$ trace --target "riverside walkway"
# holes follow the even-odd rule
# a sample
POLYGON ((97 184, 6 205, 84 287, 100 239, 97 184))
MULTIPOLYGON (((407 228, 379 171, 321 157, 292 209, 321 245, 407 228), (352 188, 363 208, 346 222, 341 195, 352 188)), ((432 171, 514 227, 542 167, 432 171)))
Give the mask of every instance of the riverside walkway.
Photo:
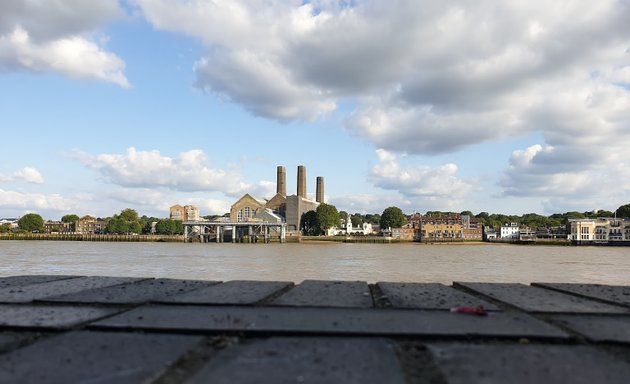
POLYGON ((630 286, 540 283, 531 285, 492 283, 455 283, 451 286, 421 283, 374 283, 307 280, 299 284, 276 281, 208 281, 96 276, 17 276, 0 278, 0 383, 207 383, 626 383, 630 382, 630 286))

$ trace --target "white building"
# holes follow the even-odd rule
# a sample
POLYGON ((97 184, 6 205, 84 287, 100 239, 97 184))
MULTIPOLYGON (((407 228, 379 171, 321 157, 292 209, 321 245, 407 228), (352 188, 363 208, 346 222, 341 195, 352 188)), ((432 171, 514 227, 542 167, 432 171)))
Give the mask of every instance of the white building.
POLYGON ((519 225, 516 223, 507 223, 503 225, 502 224, 501 229, 500 238, 503 240, 518 240, 519 238, 520 232, 519 225))
POLYGON ((569 219, 569 229, 568 240, 576 242, 593 243, 601 243, 630 242, 630 219, 600 218, 595 219, 569 219))

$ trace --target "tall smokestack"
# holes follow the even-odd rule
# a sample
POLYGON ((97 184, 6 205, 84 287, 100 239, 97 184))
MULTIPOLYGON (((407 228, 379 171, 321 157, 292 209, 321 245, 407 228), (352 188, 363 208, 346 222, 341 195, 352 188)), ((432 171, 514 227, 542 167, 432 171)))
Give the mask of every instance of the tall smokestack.
POLYGON ((306 170, 305 166, 301 165, 298 166, 297 175, 297 194, 299 197, 306 198, 306 170))
POLYGON ((277 193, 286 196, 286 171, 284 166, 278 166, 277 169, 277 193))
POLYGON ((321 175, 316 178, 316 202, 320 203, 324 203, 324 179, 321 175))

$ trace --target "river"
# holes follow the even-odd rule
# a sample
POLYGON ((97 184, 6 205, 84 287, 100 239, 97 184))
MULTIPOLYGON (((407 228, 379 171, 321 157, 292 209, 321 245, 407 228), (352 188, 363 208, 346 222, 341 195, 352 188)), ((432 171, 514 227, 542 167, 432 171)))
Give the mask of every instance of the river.
POLYGON ((224 244, 68 242, 64 241, 0 241, 0 276, 39 274, 157 277, 211 280, 274 280, 299 282, 309 279, 413 282, 438 282, 449 284, 454 281, 507 282, 573 282, 630 285, 630 247, 589 247, 525 246, 498 244, 443 245, 403 244, 350 244, 338 243, 290 244, 224 244))

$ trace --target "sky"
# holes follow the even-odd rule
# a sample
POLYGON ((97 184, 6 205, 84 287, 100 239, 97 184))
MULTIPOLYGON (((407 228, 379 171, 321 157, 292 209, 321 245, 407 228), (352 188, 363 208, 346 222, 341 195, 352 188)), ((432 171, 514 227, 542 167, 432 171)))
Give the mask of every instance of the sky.
POLYGON ((276 166, 286 166, 288 195, 296 193, 297 165, 306 165, 308 195, 314 195, 316 176, 324 176, 326 202, 351 213, 381 213, 387 206, 398 206, 407 214, 432 210, 521 214, 614 209, 630 202, 630 1, 624 0, 517 1, 363 0, 2 0, 0 10, 0 217, 18 217, 30 211, 56 221, 66 214, 110 216, 130 207, 141 215, 167 217, 170 205, 196 204, 203 215, 223 214, 245 192, 264 199, 275 195, 276 166))

